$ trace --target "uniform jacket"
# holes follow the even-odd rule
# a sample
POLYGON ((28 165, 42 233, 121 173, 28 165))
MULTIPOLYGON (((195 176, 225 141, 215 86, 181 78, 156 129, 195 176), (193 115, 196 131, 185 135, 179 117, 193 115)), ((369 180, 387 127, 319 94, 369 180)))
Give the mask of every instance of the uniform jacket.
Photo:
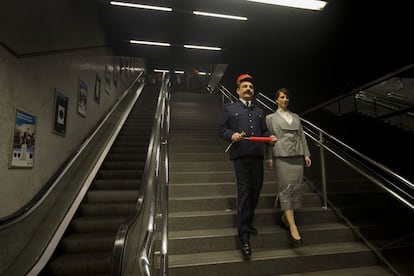
MULTIPOLYGON (((269 132, 266 127, 265 116, 263 109, 252 103, 252 107, 246 107, 241 101, 225 104, 223 112, 223 119, 222 123, 219 127, 218 132, 219 136, 231 144, 231 136, 236 132, 241 133, 243 130, 246 134, 246 137, 253 136, 269 136, 269 132)), ((235 159, 240 157, 253 156, 264 158, 265 151, 265 147, 264 143, 258 142, 253 142, 246 140, 242 140, 233 144, 230 149, 230 159, 235 159)))
POLYGON ((290 112, 293 120, 290 125, 277 111, 273 113, 266 116, 266 124, 271 134, 275 135, 278 138, 274 146, 267 146, 266 159, 270 159, 273 157, 303 156, 310 156, 310 153, 299 116, 295 113, 290 112))

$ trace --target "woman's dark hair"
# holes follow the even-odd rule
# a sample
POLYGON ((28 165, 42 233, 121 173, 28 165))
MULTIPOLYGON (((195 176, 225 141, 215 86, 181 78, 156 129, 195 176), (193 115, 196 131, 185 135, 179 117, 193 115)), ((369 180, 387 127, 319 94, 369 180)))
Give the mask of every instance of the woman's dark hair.
POLYGON ((280 88, 276 91, 275 98, 276 100, 279 97, 280 93, 283 93, 288 96, 289 99, 290 97, 290 91, 286 88, 280 88))

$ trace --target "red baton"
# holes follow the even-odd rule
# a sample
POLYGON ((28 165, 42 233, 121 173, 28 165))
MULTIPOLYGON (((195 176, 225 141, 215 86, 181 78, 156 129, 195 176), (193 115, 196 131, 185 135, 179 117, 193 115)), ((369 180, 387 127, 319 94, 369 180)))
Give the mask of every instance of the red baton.
POLYGON ((272 137, 263 137, 252 136, 248 137, 244 137, 243 139, 249 140, 255 142, 272 142, 272 137))

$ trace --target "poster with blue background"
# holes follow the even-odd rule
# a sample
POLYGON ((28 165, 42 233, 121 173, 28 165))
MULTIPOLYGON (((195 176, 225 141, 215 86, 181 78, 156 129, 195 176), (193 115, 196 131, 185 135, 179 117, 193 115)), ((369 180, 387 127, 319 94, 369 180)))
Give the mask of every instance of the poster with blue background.
POLYGON ((15 122, 13 138, 12 152, 10 160, 10 167, 29 168, 33 167, 34 161, 35 136, 36 134, 36 117, 33 115, 21 110, 17 108, 15 110, 15 122))

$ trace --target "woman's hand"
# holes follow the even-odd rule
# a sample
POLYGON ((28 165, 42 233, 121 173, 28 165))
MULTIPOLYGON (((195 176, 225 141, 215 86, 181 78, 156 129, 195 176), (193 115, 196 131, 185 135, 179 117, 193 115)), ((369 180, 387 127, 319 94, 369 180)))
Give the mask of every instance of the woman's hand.
POLYGON ((274 166, 273 161, 272 159, 267 159, 266 161, 266 165, 269 170, 274 170, 274 166))
POLYGON ((274 135, 272 135, 268 136, 272 138, 271 142, 268 142, 268 144, 272 146, 276 143, 277 139, 278 138, 274 135))
POLYGON ((305 156, 305 165, 306 167, 310 167, 311 165, 311 158, 309 156, 305 156))

